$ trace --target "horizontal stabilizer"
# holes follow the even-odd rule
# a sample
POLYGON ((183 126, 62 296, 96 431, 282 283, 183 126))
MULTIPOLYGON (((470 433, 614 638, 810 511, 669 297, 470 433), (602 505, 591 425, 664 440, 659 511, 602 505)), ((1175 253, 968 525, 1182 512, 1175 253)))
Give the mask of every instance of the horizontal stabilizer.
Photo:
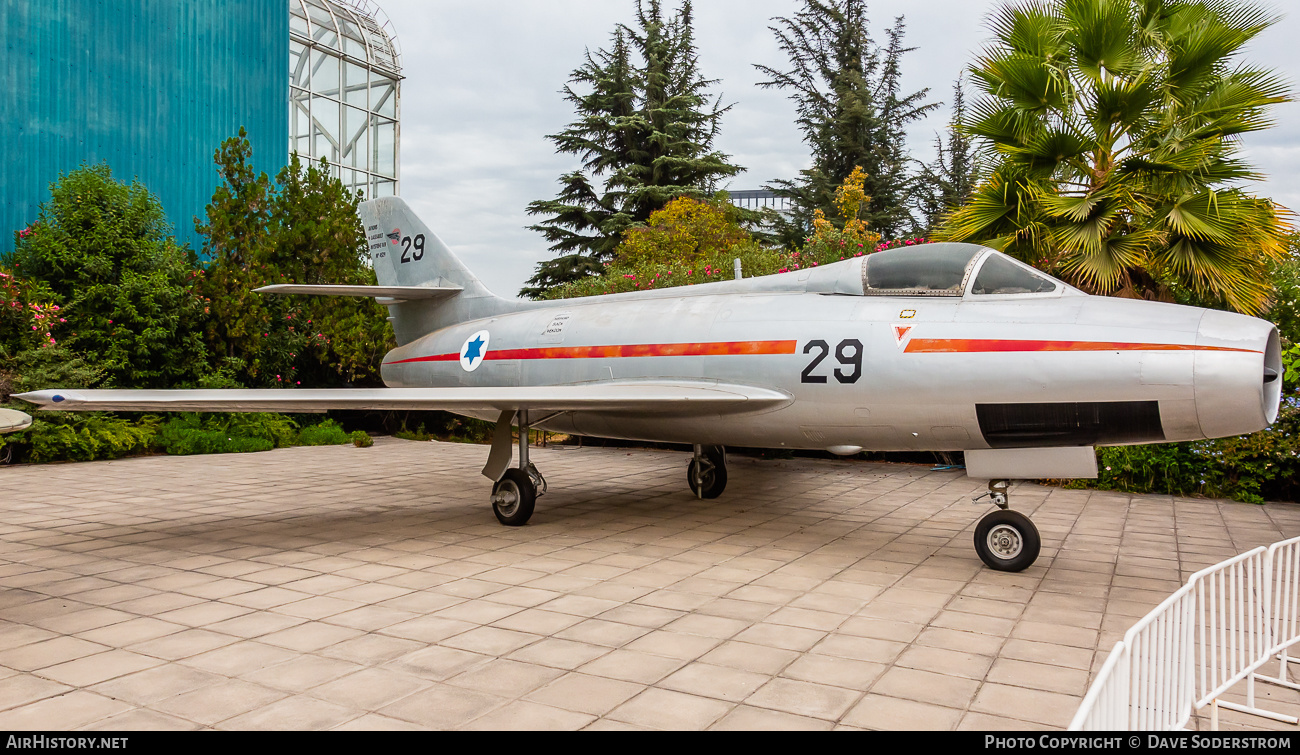
POLYGON ((463 290, 460 286, 384 286, 338 285, 276 284, 254 289, 259 293, 357 297, 372 297, 378 299, 388 299, 394 302, 418 300, 433 300, 453 296, 463 290))
POLYGON ((511 411, 526 409, 553 411, 588 411, 666 414, 695 414, 700 412, 737 413, 773 408, 789 403, 790 397, 782 392, 749 386, 687 381, 630 381, 604 383, 532 387, 471 387, 283 390, 279 389, 175 390, 47 390, 18 394, 14 397, 50 410, 75 411, 289 412, 296 413, 318 413, 333 409, 390 410, 511 411))

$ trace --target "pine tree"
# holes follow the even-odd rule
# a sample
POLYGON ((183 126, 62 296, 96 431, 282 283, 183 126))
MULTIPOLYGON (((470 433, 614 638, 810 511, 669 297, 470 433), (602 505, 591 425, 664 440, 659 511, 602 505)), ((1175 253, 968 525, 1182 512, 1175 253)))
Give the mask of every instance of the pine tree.
POLYGON ((903 46, 905 26, 901 15, 886 33, 888 44, 882 48, 869 37, 866 0, 805 0, 805 7, 792 18, 779 17, 772 29, 792 68, 786 72, 764 65, 755 66, 770 79, 759 86, 789 90, 797 112, 797 122, 812 153, 812 165, 795 180, 774 180, 767 188, 788 200, 792 213, 776 221, 777 236, 789 247, 804 241, 816 210, 833 217, 835 191, 859 165, 867 175, 865 189, 870 198, 859 217, 888 239, 910 230, 914 224, 909 207, 915 182, 905 138, 905 127, 938 106, 927 102, 928 88, 903 95, 901 81, 901 59, 911 49, 903 46))
POLYGON ((295 153, 273 185, 265 173, 256 174, 249 165, 252 150, 242 128, 239 136, 224 141, 214 157, 223 178, 207 208, 208 223, 195 225, 204 238, 204 250, 210 260, 197 287, 210 314, 206 336, 222 379, 249 386, 278 387, 331 387, 356 381, 376 383, 379 357, 392 345, 385 310, 369 299, 265 295, 253 290, 272 283, 315 283, 374 284, 374 273, 366 263, 365 236, 355 210, 360 199, 332 175, 326 161, 304 167, 295 153))
POLYGON ((210 315, 206 334, 209 347, 224 369, 239 371, 246 369, 255 374, 264 331, 271 318, 265 298, 252 291, 266 280, 251 268, 262 265, 274 248, 274 237, 270 230, 273 189, 268 174, 255 172, 250 164, 252 147, 242 126, 237 136, 224 141, 213 156, 223 180, 206 209, 207 224, 195 217, 195 230, 204 237, 203 254, 210 262, 197 288, 206 301, 205 313, 210 315))
POLYGON ((723 114, 729 110, 707 94, 716 81, 702 77, 695 45, 691 1, 685 0, 675 16, 666 19, 660 0, 637 0, 635 28, 620 24, 613 33, 611 49, 587 54, 584 64, 573 72, 563 92, 579 116, 563 131, 549 137, 561 153, 576 155, 583 161, 580 169, 560 177, 561 190, 555 199, 530 202, 528 213, 547 218, 530 228, 543 234, 559 257, 541 263, 521 295, 538 298, 555 286, 601 273, 626 231, 678 196, 705 198, 714 193, 718 180, 743 171, 712 147, 723 114))
POLYGON ((953 84, 953 109, 947 132, 947 143, 942 135, 935 135, 936 160, 924 166, 918 179, 917 196, 918 209, 924 220, 924 230, 926 235, 940 224, 943 217, 967 201, 972 194, 981 174, 971 139, 965 131, 966 113, 964 89, 960 78, 953 84))

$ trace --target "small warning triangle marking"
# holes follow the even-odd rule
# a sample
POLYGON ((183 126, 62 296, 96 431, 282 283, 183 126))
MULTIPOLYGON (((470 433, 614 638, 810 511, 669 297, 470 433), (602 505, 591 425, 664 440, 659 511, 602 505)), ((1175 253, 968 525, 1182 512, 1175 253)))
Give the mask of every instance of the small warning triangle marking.
POLYGON ((911 326, 894 325, 893 328, 897 344, 901 345, 906 336, 912 328, 911 326))

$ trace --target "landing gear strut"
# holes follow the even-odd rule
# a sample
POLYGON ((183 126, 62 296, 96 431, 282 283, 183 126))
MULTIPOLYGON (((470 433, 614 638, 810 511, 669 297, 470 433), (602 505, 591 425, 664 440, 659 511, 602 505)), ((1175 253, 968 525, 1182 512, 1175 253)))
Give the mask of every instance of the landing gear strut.
POLYGON ((1040 552, 1041 542, 1038 530, 1029 518, 1017 512, 1010 510, 1008 496, 1009 480, 991 480, 989 484, 989 492, 974 497, 974 503, 988 497, 999 509, 984 516, 976 526, 974 537, 975 548, 982 561, 993 570, 1014 572, 1023 571, 1035 562, 1040 552))
POLYGON ((693 458, 688 467, 688 484, 693 494, 699 499, 714 499, 721 495, 727 485, 727 476, 725 450, 722 446, 709 446, 695 445, 693 458))
MULTIPOLYGON (((519 421, 519 467, 506 469, 494 486, 491 501, 494 513, 501 524, 508 526, 522 526, 528 522, 534 512, 536 499, 546 493, 547 487, 546 481, 529 459, 529 419, 526 411, 520 411, 518 415, 519 421)), ((497 434, 499 439, 504 424, 506 444, 505 464, 509 461, 508 444, 510 427, 509 416, 504 416, 498 424, 497 434)), ((496 437, 493 445, 497 445, 496 437)))

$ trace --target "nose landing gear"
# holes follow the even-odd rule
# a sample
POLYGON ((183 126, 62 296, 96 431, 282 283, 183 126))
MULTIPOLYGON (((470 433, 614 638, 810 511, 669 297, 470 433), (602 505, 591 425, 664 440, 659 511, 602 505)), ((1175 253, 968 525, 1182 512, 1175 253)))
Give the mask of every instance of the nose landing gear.
POLYGON ((991 480, 989 484, 989 492, 976 496, 972 501, 977 502, 986 497, 1000 508, 982 518, 976 526, 974 537, 975 548, 982 561, 990 568, 1001 571, 1018 572, 1030 567, 1036 560, 1041 550, 1041 538, 1036 527, 1028 517, 1009 509, 1008 494, 1009 480, 991 480))

